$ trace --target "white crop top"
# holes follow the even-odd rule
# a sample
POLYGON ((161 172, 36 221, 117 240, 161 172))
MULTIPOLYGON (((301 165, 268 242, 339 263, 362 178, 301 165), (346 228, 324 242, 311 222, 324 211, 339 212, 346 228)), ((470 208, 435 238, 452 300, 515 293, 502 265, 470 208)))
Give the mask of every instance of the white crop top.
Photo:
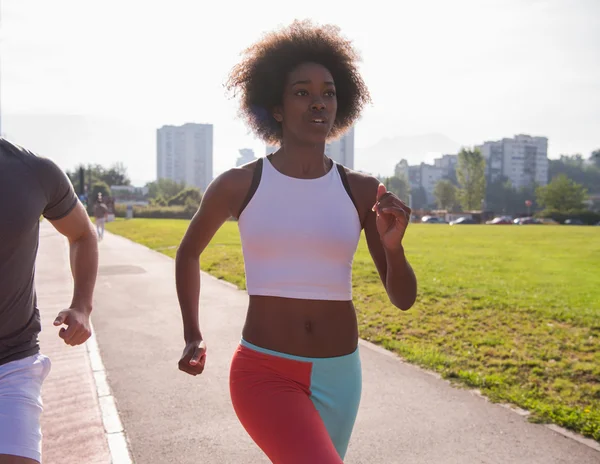
POLYGON ((335 300, 347 301, 352 299, 352 264, 362 229, 357 210, 352 199, 342 166, 335 163, 326 175, 315 179, 302 179, 286 176, 275 169, 267 157, 258 160, 252 187, 238 220, 245 265, 247 290, 249 295, 263 295, 302 299, 335 300))

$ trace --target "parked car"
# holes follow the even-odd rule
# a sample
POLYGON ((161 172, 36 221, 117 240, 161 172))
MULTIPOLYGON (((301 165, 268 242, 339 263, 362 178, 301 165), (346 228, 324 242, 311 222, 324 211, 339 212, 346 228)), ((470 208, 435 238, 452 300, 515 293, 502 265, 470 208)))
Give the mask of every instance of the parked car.
POLYGON ((513 224, 513 223, 512 219, 508 216, 499 216, 490 221, 486 221, 486 224, 491 225, 506 225, 513 224))
POLYGON ((535 218, 531 217, 525 217, 521 218, 518 218, 514 220, 514 224, 520 225, 537 224, 542 224, 542 222, 535 218))
POLYGON ((563 223, 566 225, 584 225, 584 224, 580 219, 576 218, 574 219, 568 219, 563 223))
POLYGON ((437 224, 446 224, 447 222, 442 218, 434 216, 423 216, 421 220, 422 223, 437 224))
POLYGON ((473 224, 477 224, 477 223, 474 219, 466 217, 462 217, 458 219, 450 222, 450 225, 460 225, 473 224))

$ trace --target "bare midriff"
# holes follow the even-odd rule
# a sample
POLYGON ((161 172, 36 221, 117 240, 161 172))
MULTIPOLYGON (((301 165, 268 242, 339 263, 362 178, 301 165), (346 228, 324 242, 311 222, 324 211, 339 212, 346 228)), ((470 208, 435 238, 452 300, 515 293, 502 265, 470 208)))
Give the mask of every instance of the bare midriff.
POLYGON ((265 296, 250 296, 250 301, 242 337, 252 344, 272 350, 297 356, 323 358, 347 355, 355 351, 358 343, 358 333, 356 313, 352 301, 311 300, 265 296))

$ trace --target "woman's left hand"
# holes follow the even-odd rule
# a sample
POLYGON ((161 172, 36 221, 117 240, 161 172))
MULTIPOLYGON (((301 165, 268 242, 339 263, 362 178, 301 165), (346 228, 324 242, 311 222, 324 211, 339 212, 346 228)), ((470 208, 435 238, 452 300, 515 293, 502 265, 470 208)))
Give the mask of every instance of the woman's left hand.
POLYGON ((402 241, 410 219, 411 209, 392 193, 387 191, 383 184, 379 184, 375 203, 372 210, 377 213, 376 224, 384 249, 393 252, 402 250, 402 241))

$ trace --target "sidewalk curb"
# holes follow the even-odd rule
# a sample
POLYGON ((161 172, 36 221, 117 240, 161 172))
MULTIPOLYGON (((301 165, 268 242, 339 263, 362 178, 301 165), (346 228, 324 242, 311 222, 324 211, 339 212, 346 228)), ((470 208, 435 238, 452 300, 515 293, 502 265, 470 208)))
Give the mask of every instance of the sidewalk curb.
POLYGON ((101 357, 94 330, 92 325, 92 335, 86 343, 86 348, 92 371, 103 423, 111 457, 111 464, 133 464, 125 432, 121 422, 114 398, 107 380, 106 373, 101 357))

